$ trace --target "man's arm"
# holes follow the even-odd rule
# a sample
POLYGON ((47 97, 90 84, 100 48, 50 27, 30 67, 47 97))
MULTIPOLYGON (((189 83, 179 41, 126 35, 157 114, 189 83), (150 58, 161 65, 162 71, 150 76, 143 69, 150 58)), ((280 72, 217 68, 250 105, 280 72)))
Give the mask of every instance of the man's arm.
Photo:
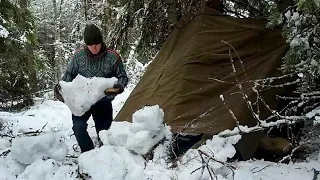
POLYGON ((113 55, 112 66, 113 72, 118 79, 118 83, 113 87, 115 88, 119 88, 119 93, 122 93, 125 87, 127 86, 128 82, 128 77, 126 72, 125 69, 124 65, 121 59, 121 58, 118 53, 114 51, 109 49, 108 52, 112 54, 113 55))
POLYGON ((69 63, 66 71, 63 77, 62 78, 63 81, 70 82, 77 76, 77 72, 78 72, 76 64, 74 57, 73 57, 69 63))
POLYGON ((125 69, 123 62, 120 60, 119 59, 115 65, 115 72, 117 76, 118 80, 118 84, 119 82, 123 87, 124 88, 126 87, 128 83, 128 79, 125 69))
POLYGON ((114 88, 119 88, 118 94, 119 92, 119 94, 123 92, 125 87, 126 87, 128 83, 128 79, 123 62, 120 60, 122 59, 118 59, 116 63, 114 65, 114 71, 116 75, 116 76, 118 79, 118 83, 114 85, 114 88))

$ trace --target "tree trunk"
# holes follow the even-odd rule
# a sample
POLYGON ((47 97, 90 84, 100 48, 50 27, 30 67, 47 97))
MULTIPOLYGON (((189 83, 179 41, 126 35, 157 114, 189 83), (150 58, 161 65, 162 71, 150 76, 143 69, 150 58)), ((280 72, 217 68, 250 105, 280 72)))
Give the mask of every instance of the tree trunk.
MULTIPOLYGON (((26 62, 28 73, 29 78, 32 91, 33 90, 37 89, 36 88, 37 79, 36 75, 36 71, 34 67, 35 67, 35 62, 34 49, 33 45, 28 42, 25 44, 26 56, 27 54, 26 62)), ((28 7, 29 3, 28 0, 20 0, 20 6, 21 10, 26 11, 28 11, 28 7)))
POLYGON ((87 0, 83 0, 84 2, 84 10, 85 22, 89 21, 88 20, 88 11, 87 13, 88 9, 87 4, 87 0))
POLYGON ((181 17, 181 5, 180 1, 172 0, 167 0, 169 1, 168 4, 168 10, 167 8, 168 16, 168 22, 169 32, 171 32, 174 26, 179 20, 181 17))
POLYGON ((56 67, 53 67, 54 71, 54 77, 53 81, 56 82, 58 82, 59 81, 61 77, 62 67, 61 68, 62 62, 62 50, 60 46, 61 46, 61 29, 60 25, 61 19, 61 7, 63 3, 63 0, 60 1, 59 11, 58 9, 58 5, 56 0, 52 0, 53 5, 54 9, 54 40, 55 38, 54 45, 55 48, 54 53, 54 66, 56 67))

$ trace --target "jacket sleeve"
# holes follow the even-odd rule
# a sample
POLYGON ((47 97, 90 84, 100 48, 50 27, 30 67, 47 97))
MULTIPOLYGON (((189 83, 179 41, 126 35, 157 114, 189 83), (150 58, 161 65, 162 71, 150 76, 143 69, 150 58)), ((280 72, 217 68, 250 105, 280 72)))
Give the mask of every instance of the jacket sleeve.
POLYGON ((128 82, 128 77, 126 72, 125 69, 123 62, 122 63, 121 59, 118 59, 114 65, 114 71, 118 79, 118 83, 120 83, 123 87, 124 89, 127 86, 128 82))
POLYGON ((126 72, 125 69, 124 65, 119 55, 115 52, 112 53, 115 53, 115 58, 113 64, 113 69, 114 73, 118 79, 118 83, 122 85, 124 89, 127 86, 128 82, 128 77, 126 72))
POLYGON ((75 59, 74 60, 74 56, 69 63, 66 71, 63 77, 62 78, 63 81, 70 82, 77 76, 78 72, 78 70, 75 59))

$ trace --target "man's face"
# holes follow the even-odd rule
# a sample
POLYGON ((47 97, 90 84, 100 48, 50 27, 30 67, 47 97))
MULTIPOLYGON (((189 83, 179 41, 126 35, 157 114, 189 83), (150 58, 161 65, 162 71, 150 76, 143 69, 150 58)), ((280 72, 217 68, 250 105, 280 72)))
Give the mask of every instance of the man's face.
POLYGON ((99 44, 91 45, 87 45, 88 48, 92 54, 98 54, 101 48, 101 43, 99 44))

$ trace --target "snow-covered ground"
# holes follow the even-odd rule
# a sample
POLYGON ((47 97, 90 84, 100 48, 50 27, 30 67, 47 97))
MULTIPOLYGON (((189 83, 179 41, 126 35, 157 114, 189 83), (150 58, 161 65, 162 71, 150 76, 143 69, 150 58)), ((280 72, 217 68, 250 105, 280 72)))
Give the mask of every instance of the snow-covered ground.
MULTIPOLYGON (((320 159, 317 151, 304 162, 285 164, 279 164, 261 160, 253 160, 238 162, 226 163, 227 159, 234 156, 235 150, 232 144, 236 144, 242 135, 237 135, 226 138, 215 136, 197 149, 189 150, 177 163, 169 162, 168 155, 170 148, 171 135, 170 128, 163 124, 163 112, 160 106, 146 107, 136 112, 133 116, 133 122, 114 122, 109 130, 99 132, 103 145, 81 155, 72 130, 71 110, 63 103, 45 98, 38 98, 35 105, 25 111, 17 113, 0 112, 0 167, 0 180, 11 180, 15 179, 28 180, 73 180, 78 179, 109 180, 135 180, 139 179, 166 180, 177 179, 181 180, 200 179, 206 180, 212 177, 221 180, 288 180, 313 179, 315 174, 320 168, 320 159), (144 157, 147 151, 161 139, 161 143, 154 151, 153 159, 148 161, 144 157)), ((117 96, 113 102, 114 116, 117 114, 133 89, 126 89, 123 93, 117 96)), ((93 121, 90 117, 88 129, 90 135, 97 145, 97 136, 93 121)))

